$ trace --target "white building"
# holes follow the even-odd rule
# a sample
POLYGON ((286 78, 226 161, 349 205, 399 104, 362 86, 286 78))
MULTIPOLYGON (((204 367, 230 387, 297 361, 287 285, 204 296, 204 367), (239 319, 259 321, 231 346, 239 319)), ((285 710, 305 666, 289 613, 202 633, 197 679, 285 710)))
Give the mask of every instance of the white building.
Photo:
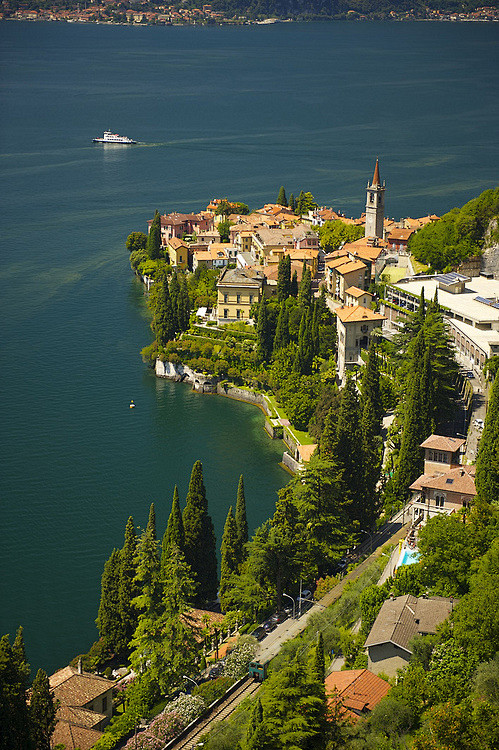
POLYGON ((337 320, 338 348, 338 359, 337 363, 339 376, 342 381, 346 371, 362 363, 361 355, 363 350, 368 348, 373 330, 382 326, 385 316, 359 305, 341 307, 336 310, 337 320))

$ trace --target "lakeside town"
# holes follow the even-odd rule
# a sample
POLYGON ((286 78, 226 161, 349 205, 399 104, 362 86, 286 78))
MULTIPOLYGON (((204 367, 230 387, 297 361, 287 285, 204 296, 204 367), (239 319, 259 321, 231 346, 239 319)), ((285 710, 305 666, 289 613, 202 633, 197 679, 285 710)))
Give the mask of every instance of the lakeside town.
MULTIPOLYGON (((3 0, 0 4, 0 20, 43 21, 56 21, 70 23, 88 23, 130 25, 226 25, 269 24, 287 22, 304 19, 267 17, 263 16, 255 18, 239 13, 232 15, 218 11, 210 4, 205 4, 198 8, 185 8, 181 4, 165 6, 148 3, 142 3, 146 8, 137 7, 138 3, 112 2, 76 2, 74 7, 59 7, 55 5, 51 7, 32 7, 37 4, 30 2, 28 8, 19 0, 3 0)), ((401 21, 427 20, 446 22, 499 22, 499 8, 492 6, 481 6, 471 11, 452 12, 446 9, 424 8, 421 12, 392 10, 383 15, 386 20, 401 21)), ((371 15, 351 10, 339 17, 350 20, 367 21, 371 15)), ((320 20, 319 16, 312 20, 320 20)))
MULTIPOLYGON (((165 534, 158 533, 153 502, 142 534, 129 517, 122 550, 114 550, 105 565, 98 618, 99 640, 67 666, 33 684, 28 715, 43 718, 40 746, 81 750, 206 748, 210 750, 384 748, 423 750, 493 750, 499 729, 499 584, 499 468, 496 455, 499 436, 499 187, 442 216, 391 218, 385 215, 387 190, 378 159, 366 184, 364 213, 356 218, 317 204, 311 192, 301 191, 296 199, 281 187, 276 200, 256 210, 227 198, 215 198, 199 213, 155 213, 145 232, 133 231, 127 240, 131 266, 145 287, 156 341, 143 352, 158 377, 189 382, 198 392, 249 401, 265 411, 268 436, 285 441, 283 464, 294 477, 279 494, 274 515, 249 538, 243 476, 224 527, 218 577, 215 539, 200 461, 195 462, 183 511, 176 487, 165 534), (454 237, 455 223, 470 236, 446 249, 442 236, 454 237), (447 742, 449 721, 459 728, 454 744, 447 742)), ((2 649, 22 669, 22 629, 12 647, 4 635, 2 649)))

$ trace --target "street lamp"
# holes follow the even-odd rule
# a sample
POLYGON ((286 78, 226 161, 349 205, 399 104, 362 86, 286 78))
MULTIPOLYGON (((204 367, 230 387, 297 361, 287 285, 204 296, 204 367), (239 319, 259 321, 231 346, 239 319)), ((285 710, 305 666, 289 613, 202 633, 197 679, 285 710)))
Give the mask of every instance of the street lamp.
POLYGON ((292 605, 293 609, 292 608, 293 615, 293 619, 295 619, 295 601, 291 596, 286 594, 283 592, 282 591, 282 596, 286 597, 292 601, 292 605))
POLYGON ((182 678, 189 681, 193 682, 196 687, 198 686, 198 683, 193 679, 185 675, 182 675, 182 678))

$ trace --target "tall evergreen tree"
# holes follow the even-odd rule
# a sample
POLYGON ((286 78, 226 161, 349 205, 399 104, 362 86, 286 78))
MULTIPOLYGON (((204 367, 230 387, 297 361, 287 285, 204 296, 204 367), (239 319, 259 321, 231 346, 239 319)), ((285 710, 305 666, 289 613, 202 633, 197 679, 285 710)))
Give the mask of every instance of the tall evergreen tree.
POLYGON ((185 331, 189 328, 190 306, 190 301, 188 291, 187 282, 185 274, 181 275, 180 293, 178 303, 178 319, 180 331, 185 331))
POLYGON ((316 679, 310 679, 307 675, 304 667, 296 658, 272 676, 268 682, 264 707, 264 716, 267 716, 271 727, 279 738, 280 746, 287 749, 302 748, 309 750, 324 750, 324 739, 327 731, 326 718, 326 705, 323 697, 325 684, 319 685, 316 679))
POLYGON ((290 296, 291 274, 291 259, 290 255, 285 255, 279 260, 278 267, 277 292, 277 299, 279 303, 283 302, 290 296))
POLYGON ((172 302, 170 296, 167 274, 163 274, 157 281, 153 288, 151 296, 151 300, 153 308, 153 318, 151 326, 156 335, 157 340, 159 344, 164 345, 175 337, 175 321, 173 313, 172 302))
POLYGON ((421 391, 421 378, 417 372, 412 376, 411 384, 406 397, 405 416, 397 468, 395 473, 394 482, 395 499, 402 502, 407 499, 409 487, 423 471, 423 456, 420 444, 428 435, 424 434, 424 428, 422 418, 422 409, 423 401, 421 391))
POLYGON ((258 697, 253 707, 246 730, 246 736, 241 742, 241 750, 278 750, 281 746, 278 740, 278 736, 276 732, 272 730, 265 718, 261 701, 258 697))
POLYGON ((57 722, 56 717, 57 706, 58 704, 50 690, 49 678, 43 669, 39 669, 32 686, 32 693, 29 708, 29 714, 31 733, 31 746, 32 750, 50 750, 51 746, 51 738, 57 722))
POLYGON ((298 287, 297 270, 295 269, 292 276, 290 286, 290 294, 291 296, 296 298, 298 295, 298 287))
POLYGON ((121 564, 119 586, 120 609, 123 626, 124 642, 116 645, 121 650, 125 649, 130 641, 136 628, 137 620, 137 614, 132 603, 137 593, 136 585, 134 581, 136 573, 135 555, 136 555, 137 542, 135 528, 133 518, 130 516, 126 524, 124 545, 121 551, 121 564))
POLYGON ((282 302, 279 312, 273 346, 273 352, 275 353, 289 344, 289 315, 287 306, 282 302))
POLYGON ((263 361, 268 361, 272 352, 272 333, 270 321, 268 315, 267 306, 264 299, 261 300, 259 307, 257 329, 257 353, 259 358, 263 361))
POLYGON ((476 470, 476 484, 478 497, 483 501, 496 504, 499 500, 499 372, 495 377, 491 387, 488 406, 483 433, 480 443, 477 459, 476 470))
POLYGON ((309 374, 311 370, 314 352, 313 348, 312 327, 312 311, 310 307, 303 314, 300 324, 298 340, 298 347, 294 365, 294 369, 299 373, 303 375, 309 374))
POLYGON ((310 674, 312 681, 316 681, 319 685, 323 685, 326 677, 325 670, 324 641, 323 636, 321 631, 319 631, 316 645, 311 649, 310 668, 310 674))
POLYGON ((161 218, 159 212, 156 210, 149 232, 146 245, 146 251, 150 259, 154 260, 161 257, 161 218))
POLYGON ((113 549, 112 554, 105 564, 101 582, 101 599, 96 622, 100 636, 111 650, 120 651, 126 644, 126 639, 120 605, 120 582, 121 556, 119 550, 113 549))
POLYGON ((236 504, 235 518, 237 530, 237 551, 238 563, 240 567, 246 556, 245 547, 248 541, 248 528, 245 496, 243 475, 241 474, 238 485, 236 504))
POLYGON ((139 539, 137 547, 136 560, 136 575, 134 581, 138 590, 138 594, 133 600, 134 606, 148 617, 152 617, 160 612, 162 593, 162 587, 160 579, 160 562, 158 552, 158 544, 155 534, 155 524, 153 519, 139 539))
POLYGON ((163 573, 163 594, 159 614, 145 612, 140 619, 131 644, 133 650, 130 659, 134 671, 139 674, 146 670, 151 680, 158 684, 160 690, 165 693, 179 682, 183 674, 188 674, 193 670, 197 651, 192 627, 188 622, 188 612, 189 604, 194 592, 194 585, 191 571, 182 553, 176 546, 172 545, 167 563, 163 573))
POLYGON ((177 271, 174 271, 171 278, 169 286, 169 293, 171 304, 174 333, 180 332, 182 330, 180 325, 179 316, 179 308, 181 292, 181 289, 178 277, 177 271))
POLYGON ((303 191, 300 191, 298 198, 296 202, 295 212, 296 214, 301 216, 304 212, 304 201, 305 195, 303 191))
POLYGON ((193 467, 187 497, 186 507, 183 513, 183 522, 185 538, 185 557, 198 581, 197 601, 207 601, 215 599, 217 592, 217 567, 215 534, 211 518, 208 514, 208 506, 202 471, 202 464, 197 460, 193 467))
POLYGON ((18 631, 17 645, 13 648, 10 643, 8 635, 3 636, 0 640, 0 750, 29 750, 29 725, 27 717, 26 694, 28 666, 23 658, 22 629, 19 637, 18 631))
POLYGON ((287 207, 287 202, 285 190, 284 186, 281 186, 278 195, 276 202, 278 204, 287 207))
POLYGON ((304 263, 303 265, 302 276, 299 287, 298 298, 301 305, 306 306, 310 306, 312 300, 311 277, 311 272, 308 266, 304 263))
POLYGON ((363 462, 360 417, 360 406, 356 386, 350 374, 348 374, 346 382, 340 393, 340 405, 338 414, 335 452, 335 458, 342 473, 343 480, 346 488, 346 497, 348 501, 350 521, 361 522, 363 517, 362 502, 364 469, 363 462))
POLYGON ((147 526, 146 527, 146 532, 150 533, 153 539, 155 540, 157 539, 156 528, 156 516, 154 503, 151 503, 147 526))
POLYGON ((295 211, 296 205, 295 199, 293 193, 290 194, 290 195, 288 207, 293 211, 295 211))
POLYGON ((361 389, 363 402, 371 401, 375 422, 372 426, 372 430, 373 434, 381 434, 383 407, 380 384, 380 376, 378 358, 375 342, 371 339, 365 368, 362 376, 361 389))
POLYGON ((175 484, 171 511, 163 538, 162 542, 161 565, 163 571, 169 556, 171 546, 174 544, 183 552, 185 548, 185 540, 182 516, 180 509, 179 495, 177 486, 175 484))
POLYGON ((221 546, 221 569, 219 593, 222 612, 228 611, 228 602, 225 595, 228 588, 230 588, 230 580, 233 575, 238 572, 239 563, 238 546, 238 528, 232 510, 232 506, 230 506, 227 516, 224 528, 221 546))

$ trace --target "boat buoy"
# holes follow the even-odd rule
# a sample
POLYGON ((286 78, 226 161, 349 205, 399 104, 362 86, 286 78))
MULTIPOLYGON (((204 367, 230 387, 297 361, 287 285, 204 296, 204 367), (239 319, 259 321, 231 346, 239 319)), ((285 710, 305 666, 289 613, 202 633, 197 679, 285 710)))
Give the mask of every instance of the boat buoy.
POLYGON ((130 409, 135 408, 135 403, 134 405, 133 399, 130 403, 129 409, 130 407, 130 409))

